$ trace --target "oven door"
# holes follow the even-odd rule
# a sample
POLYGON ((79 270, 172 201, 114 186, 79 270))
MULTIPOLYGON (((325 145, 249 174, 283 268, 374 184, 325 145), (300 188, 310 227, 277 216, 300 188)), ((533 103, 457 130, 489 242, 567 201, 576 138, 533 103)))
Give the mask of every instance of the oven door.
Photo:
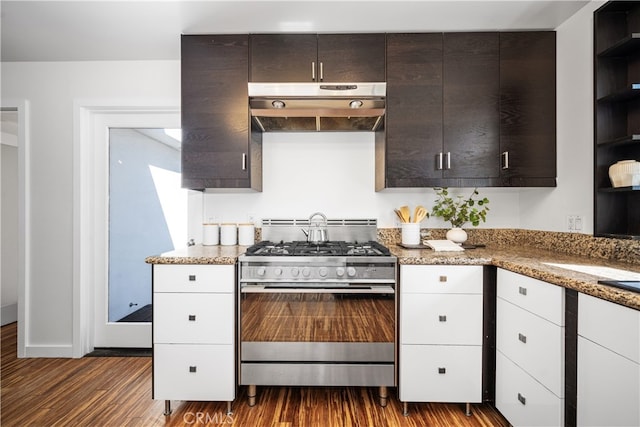
POLYGON ((395 288, 391 285, 328 286, 324 285, 312 286, 246 284, 241 288, 240 303, 240 338, 241 384, 299 385, 394 385, 395 335, 395 288))

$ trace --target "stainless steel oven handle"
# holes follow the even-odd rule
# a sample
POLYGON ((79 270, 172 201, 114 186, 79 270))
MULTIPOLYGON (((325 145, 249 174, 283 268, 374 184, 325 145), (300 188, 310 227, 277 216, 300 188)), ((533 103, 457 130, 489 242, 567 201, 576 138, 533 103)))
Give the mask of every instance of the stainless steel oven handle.
POLYGON ((395 294, 395 289, 390 286, 351 287, 295 287, 272 285, 251 285, 241 287, 241 293, 270 293, 274 294, 279 293, 299 293, 318 294, 322 293, 339 294, 395 294))

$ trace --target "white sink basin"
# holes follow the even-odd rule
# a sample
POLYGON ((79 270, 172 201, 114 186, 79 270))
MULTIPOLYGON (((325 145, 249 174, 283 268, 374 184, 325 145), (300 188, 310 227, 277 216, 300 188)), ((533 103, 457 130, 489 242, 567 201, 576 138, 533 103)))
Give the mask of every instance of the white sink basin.
POLYGON ((615 280, 632 281, 636 281, 640 280, 640 273, 608 267, 601 266, 583 265, 552 263, 544 263, 547 265, 575 271, 583 273, 615 280))

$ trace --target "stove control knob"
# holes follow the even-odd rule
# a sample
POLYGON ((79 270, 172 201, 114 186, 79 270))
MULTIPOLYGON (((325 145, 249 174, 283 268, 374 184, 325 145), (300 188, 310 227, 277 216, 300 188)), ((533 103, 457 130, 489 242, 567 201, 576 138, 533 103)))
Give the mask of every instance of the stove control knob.
POLYGON ((310 273, 310 269, 308 267, 304 267, 302 270, 302 273, 304 277, 309 277, 311 272, 310 273))
POLYGON ((336 274, 339 278, 340 277, 344 276, 345 272, 345 269, 342 267, 337 267, 336 270, 336 274))
POLYGON ((353 267, 348 267, 347 270, 347 274, 349 277, 353 277, 356 276, 356 269, 353 267))
POLYGON ((281 268, 276 268, 274 271, 274 272, 276 276, 280 276, 282 273, 283 272, 281 268))
POLYGON ((319 270, 318 274, 322 277, 326 277, 327 275, 327 268, 325 267, 320 267, 319 270))
POLYGON ((264 267, 259 267, 257 270, 258 277, 259 276, 264 276, 266 272, 266 268, 264 267))
POLYGON ((298 276, 300 272, 298 267, 293 267, 291 270, 291 272, 292 276, 296 277, 298 276))

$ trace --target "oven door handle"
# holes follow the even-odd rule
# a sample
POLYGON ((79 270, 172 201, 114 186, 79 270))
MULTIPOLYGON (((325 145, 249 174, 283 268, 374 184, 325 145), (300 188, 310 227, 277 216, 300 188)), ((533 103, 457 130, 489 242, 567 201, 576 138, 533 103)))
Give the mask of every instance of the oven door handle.
POLYGON ((250 285, 241 287, 241 293, 294 293, 323 294, 395 294, 395 289, 391 286, 377 286, 355 287, 297 287, 277 285, 250 285))

